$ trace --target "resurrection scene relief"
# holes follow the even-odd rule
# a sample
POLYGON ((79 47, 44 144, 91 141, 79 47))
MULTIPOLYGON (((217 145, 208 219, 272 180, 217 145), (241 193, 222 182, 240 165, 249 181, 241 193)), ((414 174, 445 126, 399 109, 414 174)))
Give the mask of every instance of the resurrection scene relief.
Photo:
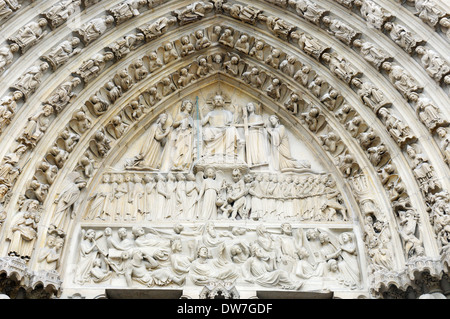
POLYGON ((276 113, 260 102, 224 84, 210 86, 181 99, 157 115, 128 142, 126 152, 120 155, 111 166, 103 169, 97 183, 89 191, 88 201, 81 217, 81 227, 77 247, 71 254, 73 284, 81 286, 159 288, 205 287, 218 284, 235 289, 308 291, 317 290, 358 290, 364 287, 357 237, 353 230, 353 218, 332 173, 325 170, 317 154, 308 149, 299 134, 282 123, 276 113))

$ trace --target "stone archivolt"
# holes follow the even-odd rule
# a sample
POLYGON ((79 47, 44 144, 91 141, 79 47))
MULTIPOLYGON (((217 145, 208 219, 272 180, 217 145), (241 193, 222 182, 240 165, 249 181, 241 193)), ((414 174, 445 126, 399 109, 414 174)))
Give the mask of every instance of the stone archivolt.
MULTIPOLYGON (((210 78, 225 79, 246 85, 279 108, 282 121, 293 121, 307 128, 314 144, 323 150, 338 169, 337 179, 352 180, 352 188, 358 190, 355 199, 361 211, 361 224, 368 261, 372 265, 370 289, 373 294, 389 296, 391 284, 404 291, 410 286, 420 293, 424 288, 410 283, 416 271, 441 279, 447 265, 448 223, 447 167, 439 165, 448 159, 446 110, 438 108, 448 101, 448 64, 441 48, 448 47, 445 32, 447 27, 445 9, 431 2, 415 1, 416 15, 441 34, 437 40, 422 41, 416 39, 402 11, 398 19, 374 1, 335 2, 360 10, 361 18, 377 30, 367 34, 380 34, 399 48, 386 45, 387 53, 370 48, 367 36, 362 37, 358 29, 359 21, 350 26, 343 23, 345 9, 332 11, 319 7, 314 1, 260 1, 263 10, 259 11, 245 4, 202 1, 175 6, 171 1, 146 2, 127 1, 115 4, 104 15, 113 14, 113 19, 104 18, 105 25, 94 38, 85 40, 90 28, 86 23, 84 47, 76 51, 67 43, 46 58, 54 69, 76 58, 85 64, 76 68, 88 93, 76 88, 82 81, 66 78, 53 92, 28 120, 24 133, 3 157, 2 183, 3 230, 14 229, 17 240, 5 242, 5 248, 27 261, 37 238, 52 237, 44 230, 36 231, 39 213, 21 220, 15 206, 19 198, 11 190, 23 188, 20 205, 31 200, 52 212, 66 214, 56 229, 63 234, 69 233, 80 216, 77 206, 91 186, 90 179, 102 172, 101 166, 121 144, 121 140, 155 114, 163 112, 174 94, 210 78), (173 9, 174 17, 156 17, 142 30, 146 40, 139 34, 116 37, 117 42, 109 46, 113 51, 94 52, 102 36, 126 28, 128 19, 139 20, 146 14, 145 9, 163 6, 173 9), (309 31, 322 28, 350 47, 354 46, 371 66, 366 71, 359 60, 348 60, 338 44, 332 51, 321 34, 317 40, 314 33, 302 35, 292 21, 305 19, 299 24, 309 31), (229 15, 233 39, 219 46, 209 16, 229 15), (257 42, 247 24, 261 29, 264 43, 275 43, 273 35, 286 42, 286 52, 267 44, 261 49, 263 60, 254 59, 251 48, 257 42), (22 172, 26 158, 39 150, 43 157, 35 172, 22 172), (49 209, 57 193, 71 197, 65 207, 49 209), (363 187, 367 175, 383 192, 374 196, 363 187), (385 253, 395 251, 402 247, 404 257, 393 262, 385 253), (423 72, 404 63, 416 54, 423 72), (129 63, 142 49, 156 53, 156 61, 150 54, 129 63), (48 127, 57 128, 58 137, 49 143, 48 127), (424 143, 424 136, 435 137, 440 147, 424 143), (111 70, 126 54, 127 58, 113 76, 111 70), (181 40, 184 29, 195 50, 189 51, 189 41, 181 40), (82 108, 74 101, 92 95, 82 108), (57 176, 75 166, 76 174, 57 176), (115 105, 119 101, 127 105, 118 112, 115 105), (404 278, 402 267, 397 264, 406 266, 409 280, 404 278), (201 40, 204 45, 199 53, 194 53, 201 40), (384 215, 379 205, 391 207, 384 215), (193 31, 201 30, 204 24, 204 38, 193 31), (288 11, 271 10, 275 6, 281 6, 288 11), (371 117, 361 102, 374 112, 371 117), (392 240, 389 231, 400 235, 392 240), (173 43, 172 50, 161 41, 173 43), (150 74, 159 68, 158 78, 150 74), (379 71, 385 80, 375 78, 379 71), (413 77, 422 72, 426 77, 413 77), (226 43, 235 49, 231 53, 226 43), (57 51, 60 60, 53 59, 57 51), (105 77, 111 78, 100 86, 105 77), (187 52, 180 61, 179 54, 187 52), (247 48, 242 41, 250 41, 247 48)), ((9 132, 9 126, 15 126, 47 81, 49 64, 36 62, 15 80, 11 78, 17 47, 3 46, 0 68, 13 91, 2 98, 2 128, 9 132)), ((28 23, 9 38, 26 55, 46 39, 48 23, 57 31, 81 9, 97 5, 88 1, 69 1, 63 5, 49 8, 46 19, 28 23)), ((12 2, 6 2, 4 19, 14 19, 20 15, 7 11, 20 9, 12 2)), ((58 261, 63 247, 54 246, 55 256, 58 261)), ((47 222, 54 218, 47 213, 42 216, 47 222)), ((36 267, 36 261, 31 259, 29 267, 36 267)), ((4 133, 5 145, 12 145, 4 133)), ((93 16, 84 22, 95 22, 93 16)))

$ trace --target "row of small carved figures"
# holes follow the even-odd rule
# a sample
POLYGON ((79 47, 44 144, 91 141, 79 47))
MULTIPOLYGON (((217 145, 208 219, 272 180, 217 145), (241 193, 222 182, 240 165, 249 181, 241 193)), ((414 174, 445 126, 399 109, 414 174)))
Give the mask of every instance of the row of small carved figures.
MULTIPOLYGON (((275 196, 268 195, 276 190, 283 190, 283 198, 290 198, 309 197, 315 195, 327 194, 332 193, 336 190, 336 185, 331 176, 327 175, 314 176, 288 175, 268 173, 256 173, 252 174, 245 174, 242 178, 244 182, 242 185, 248 189, 260 189, 257 193, 268 198, 279 198, 275 196), (264 191, 271 188, 272 192, 268 191, 264 191), (260 188, 262 184, 266 188, 260 188), (297 195, 292 196, 293 192, 297 195)), ((123 174, 117 173, 104 173, 102 185, 110 184, 117 192, 117 186, 122 185, 121 189, 134 189, 134 186, 144 186, 147 193, 151 192, 159 181, 159 186, 165 187, 170 181, 171 189, 176 190, 178 184, 183 186, 190 181, 195 183, 195 185, 201 183, 201 179, 196 179, 194 175, 180 173, 176 174, 168 173, 166 177, 160 173, 127 173, 123 174)), ((223 191, 230 190, 234 183, 228 181, 224 178, 223 180, 217 183, 217 191, 223 191)), ((197 191, 200 188, 196 187, 197 191)))
POLYGON ((306 230, 306 235, 293 232, 289 224, 284 224, 281 235, 270 234, 262 225, 256 228, 256 237, 245 238, 247 230, 234 228, 232 232, 226 231, 220 232, 209 225, 205 225, 203 231, 188 230, 185 236, 184 230, 167 238, 156 229, 146 233, 143 227, 133 227, 133 239, 129 238, 126 227, 119 229, 115 237, 110 227, 103 231, 83 230, 83 238, 79 248, 80 256, 75 273, 74 282, 82 285, 88 283, 101 283, 110 280, 112 276, 125 275, 128 286, 132 286, 134 280, 148 286, 160 285, 164 286, 173 284, 184 285, 189 275, 195 285, 204 285, 206 281, 217 279, 236 281, 240 279, 265 286, 284 286, 289 289, 299 289, 302 285, 302 281, 315 277, 330 277, 339 283, 354 289, 361 284, 361 273, 359 267, 354 235, 350 232, 344 232, 338 235, 321 230, 313 229, 306 230), (85 263, 86 259, 94 262, 85 263), (298 236, 305 236, 302 240, 298 236))

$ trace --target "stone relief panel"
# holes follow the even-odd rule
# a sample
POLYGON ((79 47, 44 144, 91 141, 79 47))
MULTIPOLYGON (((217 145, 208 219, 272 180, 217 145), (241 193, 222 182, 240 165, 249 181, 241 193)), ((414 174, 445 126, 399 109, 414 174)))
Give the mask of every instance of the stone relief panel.
MULTIPOLYGON (((297 290, 326 289, 361 290, 364 285, 356 235, 353 231, 352 217, 333 175, 324 170, 321 163, 292 131, 282 124, 274 112, 249 96, 223 83, 207 87, 180 100, 155 117, 112 165, 104 169, 97 185, 89 187, 86 205, 76 206, 86 184, 80 179, 74 179, 60 197, 62 202, 74 203, 70 206, 57 204, 59 217, 42 255, 50 254, 47 259, 42 256, 42 269, 48 269, 48 259, 57 264, 62 249, 54 243, 64 243, 64 232, 58 237, 55 230, 68 228, 63 222, 75 217, 78 211, 82 227, 68 261, 74 269, 69 279, 75 286, 96 285, 103 287, 208 287, 212 285, 234 286, 240 289, 280 289, 297 290)), ((110 127, 109 136, 115 132, 110 127)))
POLYGON ((327 174, 279 174, 268 172, 243 172, 239 169, 234 169, 229 177, 226 171, 208 167, 205 172, 193 173, 145 173, 139 172, 105 173, 101 182, 89 198, 89 207, 85 212, 82 220, 96 222, 163 221, 186 220, 278 220, 321 222, 350 222, 350 217, 342 197, 332 177, 327 174))
MULTIPOLYGON (((303 220, 329 222, 348 222, 350 218, 333 176, 326 172, 302 142, 280 122, 279 118, 264 106, 241 93, 234 92, 224 84, 220 89, 225 93, 216 93, 216 86, 197 92, 202 98, 201 102, 197 96, 184 99, 162 113, 130 144, 126 153, 110 168, 106 169, 98 185, 89 195, 89 206, 82 217, 87 221, 142 221, 236 219, 267 220, 303 220)), ((128 127, 116 117, 105 127, 108 134, 114 136, 128 127), (117 120, 119 124, 112 125, 117 120)), ((337 153, 343 152, 342 145, 334 141, 330 141, 326 144, 337 153)))
POLYGON ((219 283, 228 286, 232 284, 241 289, 284 289, 289 290, 340 289, 361 289, 364 284, 361 273, 360 257, 354 232, 350 229, 330 228, 331 229, 297 227, 285 222, 266 226, 260 223, 227 226, 210 221, 203 223, 178 223, 171 226, 149 226, 137 225, 130 227, 102 227, 98 228, 82 227, 74 257, 72 281, 77 286, 96 285, 102 287, 112 286, 133 288, 158 287, 208 286, 219 283))

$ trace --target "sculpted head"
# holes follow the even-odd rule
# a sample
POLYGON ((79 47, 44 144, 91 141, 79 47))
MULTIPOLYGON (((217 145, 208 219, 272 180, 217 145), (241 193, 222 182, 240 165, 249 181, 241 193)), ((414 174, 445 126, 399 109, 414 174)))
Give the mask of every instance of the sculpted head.
POLYGON ((191 112, 193 108, 193 104, 191 100, 186 100, 182 102, 181 109, 182 112, 190 113, 191 112))
POLYGON ((255 112, 255 108, 256 109, 254 104, 255 103, 251 102, 247 104, 247 109, 249 113, 251 113, 255 112))
POLYGON ((214 107, 223 107, 225 103, 223 96, 219 94, 216 94, 213 99, 213 103, 212 101, 214 107))
POLYGON ((275 115, 271 115, 269 119, 270 122, 273 127, 278 126, 276 125, 280 124, 280 122, 279 118, 275 115))

